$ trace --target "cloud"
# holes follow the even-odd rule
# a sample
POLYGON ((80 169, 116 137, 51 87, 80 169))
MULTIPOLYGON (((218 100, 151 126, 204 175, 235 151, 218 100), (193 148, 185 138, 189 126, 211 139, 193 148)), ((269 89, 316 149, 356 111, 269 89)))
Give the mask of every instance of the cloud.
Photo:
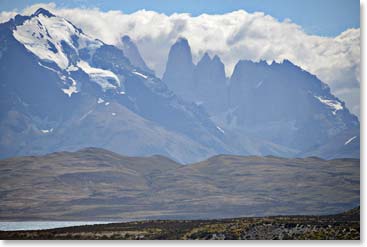
MULTIPOLYGON (((280 21, 269 15, 259 12, 251 13, 241 10, 219 15, 211 15, 203 14, 195 17, 185 13, 167 15, 151 11, 141 10, 131 14, 125 14, 120 11, 113 11, 103 12, 98 9, 78 8, 58 8, 55 4, 38 4, 29 7, 20 12, 27 14, 34 12, 40 6, 47 8, 52 12, 68 19, 81 28, 84 32, 109 44, 119 44, 121 35, 129 35, 138 46, 146 63, 160 75, 164 72, 166 62, 170 46, 181 36, 186 37, 190 44, 195 62, 199 60, 205 51, 219 55, 226 66, 226 72, 229 77, 235 65, 240 59, 249 59, 255 61, 264 60, 281 62, 284 58, 289 60, 306 70, 316 75, 330 86, 333 93, 345 101, 350 110, 359 116, 360 60, 360 29, 348 29, 336 37, 321 37, 305 33, 302 27, 287 19, 280 21)), ((15 12, 1 12, 0 21, 12 16, 15 12)))
POLYGON ((0 12, 0 23, 1 23, 5 22, 14 17, 17 13, 17 12, 12 11, 8 12, 6 11, 2 11, 4 12, 0 12))

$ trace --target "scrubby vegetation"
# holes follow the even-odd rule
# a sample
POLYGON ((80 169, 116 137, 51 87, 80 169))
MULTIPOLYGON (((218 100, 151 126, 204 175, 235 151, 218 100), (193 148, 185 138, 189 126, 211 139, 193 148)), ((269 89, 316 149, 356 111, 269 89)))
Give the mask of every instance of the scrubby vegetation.
POLYGON ((180 239, 187 240, 191 239, 206 240, 245 240, 262 239, 285 240, 289 239, 314 240, 340 240, 344 239, 351 240, 356 240, 360 239, 360 210, 359 207, 341 214, 326 216, 281 216, 254 218, 240 218, 216 220, 164 220, 142 221, 123 223, 62 228, 49 230, 29 231, 0 232, 0 239, 85 239, 108 240, 146 240, 155 239, 159 240, 180 239))

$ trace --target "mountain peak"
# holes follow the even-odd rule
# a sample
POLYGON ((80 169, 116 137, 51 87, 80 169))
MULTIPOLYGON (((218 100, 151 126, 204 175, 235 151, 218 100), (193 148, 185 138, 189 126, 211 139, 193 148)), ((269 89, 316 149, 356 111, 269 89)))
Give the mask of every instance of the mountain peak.
POLYGON ((208 52, 204 52, 206 53, 204 54, 202 59, 205 59, 203 58, 207 59, 211 59, 208 52))
POLYGON ((127 35, 125 35, 121 37, 121 47, 125 56, 130 60, 131 64, 150 74, 154 75, 154 71, 149 68, 142 57, 138 48, 131 38, 127 35))
POLYGON ((54 17, 56 16, 49 11, 43 8, 40 8, 36 10, 32 15, 32 17, 41 15, 41 14, 48 17, 54 17))
POLYGON ((176 40, 175 44, 177 44, 185 46, 189 46, 188 41, 185 37, 180 37, 176 40))
POLYGON ((124 42, 131 42, 131 39, 129 35, 125 35, 121 37, 121 41, 124 42))
POLYGON ((223 63, 218 55, 214 55, 214 56, 215 57, 211 58, 208 52, 205 52, 204 54, 197 64, 198 67, 204 66, 205 65, 210 64, 215 67, 217 67, 219 66, 224 68, 224 64, 223 63))
POLYGON ((181 37, 177 39, 177 40, 172 46, 170 50, 168 60, 168 64, 173 61, 178 62, 183 66, 184 66, 190 70, 192 70, 194 66, 192 60, 191 48, 190 47, 187 39, 183 37, 181 37))
POLYGON ((191 90, 194 88, 193 79, 192 77, 195 66, 192 60, 192 55, 190 47, 187 39, 180 37, 176 41, 171 47, 169 51, 168 58, 165 71, 163 75, 163 80, 171 90, 181 97, 186 99, 193 100, 190 98, 186 98, 191 94, 191 90))
POLYGON ((219 56, 217 55, 216 54, 213 58, 213 61, 220 61, 221 63, 221 60, 219 56))
MULTIPOLYGON (((137 48, 134 43, 128 35, 123 35, 125 36, 122 36, 120 40, 121 40, 122 48, 124 53, 128 53, 130 49, 134 49, 134 53, 136 53, 136 50, 137 48)), ((124 54, 126 55, 128 54, 124 54)))
POLYGON ((124 35, 123 37, 122 35, 121 41, 125 43, 128 43, 129 41, 129 43, 133 41, 131 39, 128 35, 124 35))
POLYGON ((212 61, 208 53, 209 52, 205 52, 205 53, 202 57, 198 63, 198 65, 201 64, 206 64, 212 61))
POLYGON ((191 50, 189 43, 187 39, 183 37, 179 37, 173 45, 171 46, 170 53, 182 53, 182 55, 184 55, 186 59, 188 59, 192 61, 192 57, 191 50))
POLYGON ((216 66, 218 66, 223 67, 224 70, 224 64, 223 63, 219 56, 217 55, 215 55, 212 60, 213 64, 216 66))
POLYGON ((294 65, 290 60, 286 59, 285 58, 282 62, 282 64, 294 65))

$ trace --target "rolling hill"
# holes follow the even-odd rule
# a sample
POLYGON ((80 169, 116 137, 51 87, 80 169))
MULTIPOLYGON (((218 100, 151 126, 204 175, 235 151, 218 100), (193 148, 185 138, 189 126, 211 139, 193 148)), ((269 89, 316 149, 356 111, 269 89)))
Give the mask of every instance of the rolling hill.
POLYGON ((127 157, 102 149, 89 148, 74 152, 61 152, 40 156, 16 157, 0 161, 0 220, 90 220, 163 219, 199 219, 232 217, 305 214, 328 214, 337 213, 358 206, 360 202, 360 164, 358 159, 344 159, 324 160, 316 157, 288 159, 270 156, 266 157, 248 156, 219 155, 197 163, 183 165, 162 156, 138 157, 127 157))

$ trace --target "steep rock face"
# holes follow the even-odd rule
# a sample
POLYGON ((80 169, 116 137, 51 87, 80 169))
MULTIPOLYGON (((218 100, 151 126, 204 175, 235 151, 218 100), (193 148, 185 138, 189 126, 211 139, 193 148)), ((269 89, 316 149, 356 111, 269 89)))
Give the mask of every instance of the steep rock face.
POLYGON ((218 56, 216 55, 211 59, 207 52, 205 53, 202 58, 198 63, 195 68, 193 75, 195 86, 195 90, 193 90, 195 97, 196 101, 200 102, 208 111, 211 115, 215 115, 222 112, 228 108, 228 95, 226 83, 226 77, 224 67, 224 65, 218 56))
POLYGON ((329 87, 316 77, 287 61, 279 64, 273 62, 270 66, 265 62, 256 63, 249 61, 240 61, 236 66, 230 81, 230 107, 224 123, 229 126, 243 130, 249 135, 253 135, 301 152, 314 150, 328 142, 336 136, 348 134, 342 142, 343 146, 349 138, 359 135, 359 120, 349 112, 344 103, 331 94, 329 87))
POLYGON ((177 94, 194 102, 208 112, 212 120, 217 124, 217 128, 231 140, 232 145, 236 147, 236 151, 242 154, 273 155, 290 157, 297 156, 318 155, 325 158, 346 157, 359 157, 359 123, 358 118, 350 113, 343 102, 331 93, 329 87, 315 76, 286 60, 281 63, 268 64, 264 61, 257 62, 247 61, 239 61, 227 83, 223 64, 217 55, 212 60, 207 52, 193 69, 184 69, 185 76, 175 73, 176 69, 192 67, 191 53, 186 40, 182 46, 186 48, 180 50, 185 56, 178 55, 177 48, 179 41, 172 47, 165 75, 177 75, 165 83, 177 94))
POLYGON ((187 40, 183 38, 179 38, 172 46, 169 53, 166 69, 163 78, 163 80, 172 91, 183 98, 191 101, 203 107, 208 111, 209 115, 215 115, 227 109, 228 105, 228 95, 226 83, 227 80, 225 75, 224 64, 216 54, 212 59, 206 52, 197 64, 198 65, 193 64, 190 46, 187 40))
POLYGON ((149 68, 146 64, 141 55, 138 48, 134 42, 133 42, 129 36, 126 35, 121 38, 121 49, 123 50, 124 54, 129 60, 131 64, 145 72, 149 74, 150 74, 154 75, 154 71, 149 68))
POLYGON ((67 20, 53 15, 46 10, 41 9, 30 16, 17 16, 6 23, 0 25, 0 33, 1 53, 0 58, 1 88, 0 139, 1 157, 29 154, 40 154, 58 150, 73 150, 87 146, 107 147, 118 152, 130 155, 140 155, 163 154, 183 162, 199 160, 215 153, 227 152, 228 145, 224 143, 223 135, 200 107, 176 97, 161 80, 133 65, 120 49, 89 37, 67 20))
POLYGON ((169 52, 166 68, 165 72, 162 79, 172 91, 183 98, 193 101, 192 93, 195 89, 195 85, 193 81, 193 72, 195 68, 192 59, 191 49, 188 42, 185 38, 179 38, 172 46, 169 52))

